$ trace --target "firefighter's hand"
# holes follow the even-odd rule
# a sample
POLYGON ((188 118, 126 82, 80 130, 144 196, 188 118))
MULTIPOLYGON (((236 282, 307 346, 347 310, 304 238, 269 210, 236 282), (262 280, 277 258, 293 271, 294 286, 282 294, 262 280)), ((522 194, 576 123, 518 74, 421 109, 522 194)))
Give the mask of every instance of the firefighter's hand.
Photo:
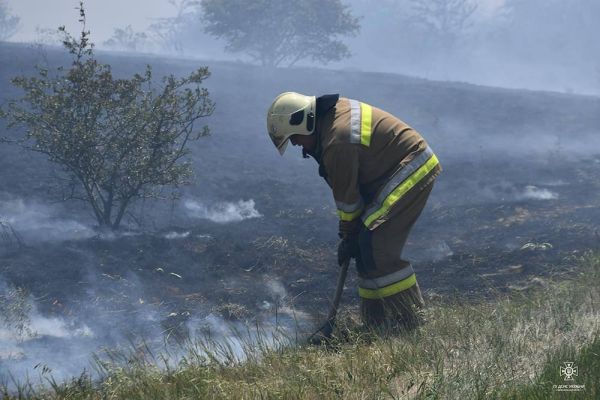
POLYGON ((358 218, 352 221, 345 221, 341 220, 339 221, 338 234, 339 238, 343 239, 347 237, 354 236, 358 235, 361 227, 361 220, 358 218))
POLYGON ((352 258, 357 259, 360 252, 358 239, 358 235, 349 235, 344 238, 339 242, 337 254, 338 258, 338 263, 340 266, 351 260, 352 258))

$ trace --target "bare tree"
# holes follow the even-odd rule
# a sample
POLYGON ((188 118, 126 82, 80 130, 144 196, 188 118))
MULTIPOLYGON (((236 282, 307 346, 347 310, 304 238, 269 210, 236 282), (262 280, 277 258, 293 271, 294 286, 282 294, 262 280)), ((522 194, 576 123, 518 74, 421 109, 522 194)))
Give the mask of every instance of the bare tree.
POLYGON ((124 28, 116 28, 111 37, 103 43, 103 45, 115 50, 138 51, 144 47, 148 38, 146 34, 142 32, 134 32, 131 25, 128 25, 124 28))
POLYGON ((51 162, 60 165, 71 179, 69 198, 81 200, 89 205, 101 227, 117 230, 128 207, 138 198, 158 197, 160 187, 186 184, 192 172, 189 162, 185 162, 189 142, 208 134, 208 127, 196 131, 195 124, 199 119, 212 113, 213 105, 205 88, 200 85, 209 75, 208 68, 201 68, 184 78, 164 77, 159 85, 154 84, 151 67, 129 79, 113 78, 110 65, 100 63, 94 58, 93 47, 89 40, 89 31, 85 31, 85 13, 80 2, 80 13, 83 29, 78 39, 66 32, 64 27, 58 28, 65 34, 63 43, 73 59, 69 69, 58 68, 51 76, 50 70, 39 67, 37 77, 15 77, 12 84, 24 90, 24 98, 10 101, 6 111, 0 110, 0 116, 7 118, 9 127, 25 127, 24 137, 15 142, 29 150, 45 154, 51 162))
POLYGON ((0 0, 0 41, 4 41, 8 39, 14 35, 18 31, 20 19, 19 16, 11 15, 10 10, 5 0, 0 0))
POLYGON ((195 0, 168 0, 169 4, 173 5, 177 11, 174 17, 163 18, 157 19, 154 23, 150 25, 149 29, 152 38, 156 42, 165 50, 174 52, 180 55, 184 50, 182 40, 183 32, 187 25, 192 24, 197 14, 197 9, 200 1, 195 0))
POLYGON ((477 9, 477 3, 471 0, 410 0, 411 7, 409 12, 412 22, 419 27, 428 35, 433 39, 434 43, 445 49, 449 49, 453 47, 461 36, 465 34, 472 25, 472 19, 473 15, 477 9))
POLYGON ((59 30, 55 29, 47 28, 43 28, 38 26, 35 30, 36 34, 36 38, 34 43, 39 46, 58 46, 62 45, 63 36, 59 30))

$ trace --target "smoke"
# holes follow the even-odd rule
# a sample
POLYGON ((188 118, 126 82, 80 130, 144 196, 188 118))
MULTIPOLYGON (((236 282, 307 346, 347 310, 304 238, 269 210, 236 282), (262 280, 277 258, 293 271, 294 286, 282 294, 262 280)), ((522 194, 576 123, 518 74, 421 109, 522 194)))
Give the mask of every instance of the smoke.
POLYGON ((308 335, 314 327, 314 321, 307 313, 297 310, 291 305, 282 305, 274 310, 271 305, 251 321, 234 321, 226 320, 212 313, 203 318, 190 320, 186 326, 194 339, 193 343, 194 347, 191 352, 211 355, 221 361, 243 362, 249 358, 261 356, 261 351, 268 349, 275 349, 292 345, 308 335))
POLYGON ((220 202, 209 205, 193 200, 187 200, 184 204, 189 216, 201 219, 207 219, 217 223, 223 223, 238 222, 246 219, 263 217, 255 208, 255 201, 251 199, 247 201, 241 200, 236 203, 226 202, 220 202))
POLYGON ((598 36, 598 25, 593 23, 593 16, 598 15, 599 6, 597 1, 587 0, 572 2, 533 0, 525 1, 471 1, 466 4, 478 5, 476 11, 465 21, 461 21, 459 10, 463 2, 435 2, 399 0, 382 2, 376 9, 363 0, 349 0, 353 10, 362 17, 360 35, 348 41, 353 55, 350 59, 339 62, 339 66, 408 74, 439 80, 466 81, 485 85, 598 94, 598 44, 592 38, 598 36), (427 4, 427 12, 418 12, 411 5, 416 3, 427 4), (381 38, 393 38, 393 44, 381 38), (402 59, 411 59, 411 63, 403 63, 402 59), (379 62, 373 64, 374 55, 379 62), (447 29, 439 29, 443 24, 447 29))
MULTIPOLYGON (((475 12, 468 17, 460 9, 466 2, 432 2, 408 0, 389 0, 378 2, 378 7, 372 7, 372 2, 361 0, 346 0, 350 13, 360 18, 361 32, 354 37, 339 37, 349 46, 352 57, 333 64, 333 68, 349 68, 408 74, 429 78, 467 81, 481 84, 600 94, 598 82, 598 43, 593 38, 598 36, 598 26, 594 19, 599 13, 598 1, 584 0, 573 2, 539 0, 519 1, 487 0, 467 1, 465 5, 477 5, 475 12), (426 8, 413 6, 419 4, 427 4, 427 12, 417 10, 426 8), (410 63, 402 62, 410 58, 410 63)), ((171 22, 169 40, 163 44, 167 53, 196 57, 218 59, 248 59, 244 54, 231 54, 224 51, 225 42, 203 32, 201 24, 188 23, 199 16, 192 10, 179 9, 163 1, 144 2, 132 0, 126 3, 105 0, 100 7, 93 2, 86 4, 89 18, 94 20, 93 39, 99 46, 113 35, 115 29, 131 26, 136 33, 149 32, 149 25, 157 19, 171 22)), ((52 7, 29 0, 12 1, 14 12, 22 17, 22 27, 12 40, 29 41, 36 39, 35 27, 51 28, 66 24, 71 32, 76 31, 76 19, 72 18, 72 1, 52 2, 52 7)), ((137 51, 157 51, 156 45, 148 47, 147 39, 133 45, 137 51)), ((301 60, 306 64, 315 62, 309 60, 301 60)), ((176 2, 182 5, 190 2, 176 2)))
POLYGON ((26 241, 42 241, 69 240, 84 239, 92 237, 96 234, 92 229, 74 220, 59 217, 59 210, 46 205, 31 201, 26 201, 22 199, 13 199, 9 200, 0 201, 0 221, 8 224, 26 241))
POLYGON ((164 238, 171 240, 182 239, 189 237, 189 235, 192 233, 189 231, 183 232, 179 232, 171 231, 173 232, 169 232, 164 235, 164 238))
POLYGON ((103 283, 105 287, 92 288, 80 307, 70 309, 61 316, 49 316, 40 314, 34 298, 26 296, 13 287, 0 283, 0 359, 0 384, 14 390, 17 384, 21 385, 27 383, 46 385, 48 378, 61 382, 86 372, 94 378, 99 378, 103 372, 95 360, 100 360, 120 366, 142 350, 155 354, 177 354, 170 351, 167 336, 173 329, 165 323, 169 320, 168 310, 160 305, 148 304, 134 277, 129 275, 120 285, 103 283), (131 295, 130 301, 122 299, 125 285, 131 295), (113 299, 108 293, 114 293, 113 299))
POLYGON ((558 199, 558 194, 547 189, 543 188, 539 188, 532 185, 527 185, 524 190, 517 198, 525 200, 551 200, 558 199))
POLYGON ((435 241, 427 251, 426 254, 428 258, 434 261, 439 261, 444 259, 453 255, 454 253, 446 241, 440 240, 435 241))
POLYGON ((192 355, 214 356, 223 361, 242 361, 250 357, 260 356, 261 350, 291 345, 312 328, 313 321, 308 314, 295 309, 282 282, 265 276, 264 282, 267 289, 258 301, 268 305, 256 314, 247 314, 242 318, 224 317, 211 310, 210 304, 188 311, 176 312, 163 303, 153 304, 136 274, 130 273, 118 279, 98 278, 98 271, 90 271, 86 280, 94 282, 85 293, 83 299, 77 307, 69 306, 62 315, 41 315, 35 299, 19 289, 0 280, 0 383, 12 387, 11 376, 19 383, 43 381, 50 376, 59 382, 88 371, 95 378, 106 371, 97 369, 95 357, 118 366, 128 362, 140 352, 161 360, 167 365, 176 365, 183 359, 192 355))
POLYGON ((100 273, 90 270, 85 280, 92 283, 82 298, 49 299, 52 304, 52 314, 42 313, 36 299, 21 288, 0 281, 0 383, 11 387, 15 383, 35 382, 38 377, 41 384, 48 373, 54 380, 61 381, 94 369, 93 359, 95 355, 103 359, 106 350, 129 348, 147 340, 151 343, 162 343, 162 321, 167 315, 167 310, 141 300, 146 297, 140 283, 133 273, 119 280, 99 279, 100 273))
POLYGON ((540 186, 528 184, 519 184, 512 182, 500 180, 495 182, 464 183, 466 195, 456 199, 458 204, 475 204, 498 203, 510 203, 526 201, 544 201, 555 200, 559 198, 559 194, 555 191, 540 186))
POLYGON ((283 283, 279 280, 264 275, 263 281, 266 288, 261 299, 260 295, 257 300, 260 311, 249 319, 238 318, 226 320, 212 312, 204 317, 191 319, 186 326, 188 330, 201 346, 202 351, 211 353, 219 359, 238 362, 243 361, 250 357, 260 356, 261 350, 293 345, 313 330, 315 320, 305 312, 296 309, 283 283))
POLYGON ((277 280, 271 279, 269 279, 266 284, 269 293, 275 301, 280 301, 286 298, 287 296, 287 292, 285 288, 281 282, 277 280))
POLYGON ((50 373, 59 379, 79 375, 84 369, 90 367, 87 359, 91 354, 90 349, 95 337, 93 330, 86 324, 54 316, 45 316, 40 313, 33 298, 22 290, 0 281, 0 339, 0 383, 6 384, 8 376, 12 376, 18 381, 28 377, 34 378, 36 370, 41 374, 50 373))

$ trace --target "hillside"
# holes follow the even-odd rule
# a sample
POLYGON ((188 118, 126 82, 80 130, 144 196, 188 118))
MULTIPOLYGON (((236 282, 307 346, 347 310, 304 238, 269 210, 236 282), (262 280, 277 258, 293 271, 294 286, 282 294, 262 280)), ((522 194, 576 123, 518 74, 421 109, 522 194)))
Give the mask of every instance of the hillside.
MULTIPOLYGON (((194 144, 191 155, 196 175, 194 183, 183 190, 180 202, 138 203, 125 231, 116 237, 97 233, 89 211, 79 204, 57 202, 51 183, 60 172, 40 157, 7 145, 0 145, 0 218, 6 223, 0 232, 0 292, 21 306, 21 315, 38 334, 18 339, 12 329, 0 328, 0 375, 34 373, 34 365, 47 365, 59 378, 79 374, 88 363, 90 354, 102 347, 125 346, 145 340, 153 346, 207 333, 227 336, 226 326, 258 321, 269 329, 280 325, 289 331, 307 332, 326 310, 335 281, 336 216, 330 192, 317 175, 315 161, 302 159, 293 149, 281 159, 265 133, 266 108, 278 93, 289 90, 318 94, 335 93, 365 101, 394 113, 422 133, 439 156, 444 170, 406 248, 427 298, 434 299, 453 294, 474 299, 544 287, 546 279, 573 276, 581 265, 575 260, 587 250, 598 246, 597 222, 600 218, 600 98, 492 88, 453 82, 436 82, 389 74, 297 68, 267 70, 243 64, 99 54, 99 58, 124 77, 143 70, 145 63, 152 63, 157 77, 167 73, 184 74, 201 65, 208 65, 213 74, 206 83, 216 104, 215 114, 206 120, 212 135, 194 144)), ((35 49, 12 44, 0 44, 0 103, 19 94, 9 83, 10 76, 33 73, 33 64, 45 62, 55 66, 66 61, 61 51, 35 49)), ((344 305, 350 312, 357 306, 356 278, 353 272, 345 290, 344 305)))

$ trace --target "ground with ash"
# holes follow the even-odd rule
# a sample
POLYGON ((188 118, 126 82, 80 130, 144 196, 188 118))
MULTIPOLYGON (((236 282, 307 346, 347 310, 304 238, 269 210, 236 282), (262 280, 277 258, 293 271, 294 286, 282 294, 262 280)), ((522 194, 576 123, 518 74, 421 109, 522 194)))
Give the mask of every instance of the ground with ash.
MULTIPOLYGON (((579 256, 600 243, 596 226, 600 216, 600 103, 599 98, 487 88, 455 83, 439 83, 386 74, 308 70, 263 70, 250 66, 209 62, 214 74, 207 83, 218 108, 208 122, 213 136, 194 144, 192 155, 197 177, 195 184, 181 191, 182 199, 172 203, 138 202, 123 231, 116 233, 97 232, 84 205, 55 203, 51 188, 52 174, 60 174, 41 158, 4 145, 1 149, 0 175, 4 184, 0 192, 0 307, 6 327, 0 328, 0 374, 15 370, 17 378, 43 365, 59 375, 79 374, 93 351, 142 342, 177 342, 200 335, 227 335, 226 328, 258 323, 268 327, 283 326, 290 331, 308 332, 327 311, 336 280, 337 224, 333 200, 324 182, 317 175, 314 160, 303 160, 293 148, 285 158, 279 158, 264 132, 264 114, 274 95, 287 89, 313 93, 340 92, 394 112, 421 131, 438 154, 444 169, 405 249, 406 258, 412 261, 426 297, 447 296, 485 297, 544 286, 549 278, 575 275, 579 256)), ((0 85, 6 86, 5 99, 19 94, 7 86, 7 80, 22 69, 30 72, 36 52, 28 48, 0 46, 0 60, 11 54, 12 65, 1 60, 0 85)), ((195 62, 139 59, 104 55, 105 60, 117 65, 127 75, 151 61, 160 72, 185 73, 195 62)), ((352 272, 347 283, 342 307, 357 309, 356 273, 352 272)), ((58 64, 62 57, 52 52, 46 58, 58 64)))

